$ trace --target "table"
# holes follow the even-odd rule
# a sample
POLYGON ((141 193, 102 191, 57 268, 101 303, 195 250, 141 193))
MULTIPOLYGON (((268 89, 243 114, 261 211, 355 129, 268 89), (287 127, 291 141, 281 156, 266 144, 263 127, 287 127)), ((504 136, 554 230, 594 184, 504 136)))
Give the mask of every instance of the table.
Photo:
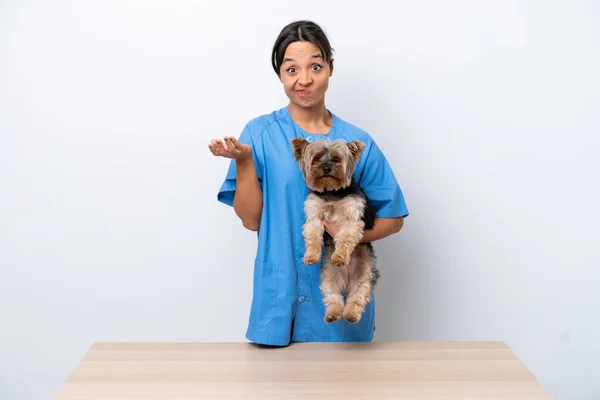
POLYGON ((536 400, 552 399, 511 350, 503 342, 382 342, 360 343, 295 343, 283 348, 271 348, 243 343, 94 343, 57 393, 55 400, 155 400, 230 399, 234 400, 359 399, 487 399, 536 400))

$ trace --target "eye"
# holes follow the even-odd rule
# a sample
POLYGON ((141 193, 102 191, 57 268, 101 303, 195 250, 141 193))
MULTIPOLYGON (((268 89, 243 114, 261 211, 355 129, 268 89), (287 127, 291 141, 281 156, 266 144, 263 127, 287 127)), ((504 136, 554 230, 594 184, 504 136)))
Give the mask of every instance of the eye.
POLYGON ((313 164, 316 163, 318 163, 320 160, 322 158, 318 156, 313 159, 313 164))
POLYGON ((296 71, 295 67, 291 67, 287 69, 286 72, 291 73, 295 73, 296 71))
POLYGON ((323 67, 320 65, 316 64, 314 65, 313 66, 313 70, 317 71, 322 69, 323 67))
POLYGON ((338 163, 340 162, 340 158, 336 156, 333 156, 331 159, 332 162, 334 163, 338 163))

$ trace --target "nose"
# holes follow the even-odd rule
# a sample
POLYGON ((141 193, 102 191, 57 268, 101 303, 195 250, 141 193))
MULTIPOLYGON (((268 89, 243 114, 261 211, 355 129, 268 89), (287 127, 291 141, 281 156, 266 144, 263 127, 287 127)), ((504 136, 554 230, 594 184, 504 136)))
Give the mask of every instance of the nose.
POLYGON ((298 82, 303 86, 308 86, 312 82, 312 78, 309 70, 305 70, 299 74, 299 77, 298 82))
POLYGON ((326 164, 322 166, 323 173, 328 174, 332 171, 330 170, 332 170, 330 165, 326 164))

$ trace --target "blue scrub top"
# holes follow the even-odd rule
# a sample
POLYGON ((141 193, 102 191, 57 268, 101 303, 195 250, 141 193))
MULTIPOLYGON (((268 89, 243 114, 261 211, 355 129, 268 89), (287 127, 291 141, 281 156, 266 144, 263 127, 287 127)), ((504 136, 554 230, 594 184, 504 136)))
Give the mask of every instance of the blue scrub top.
MULTIPOLYGON (((379 217, 389 218, 407 216, 408 212, 401 189, 383 153, 366 132, 332 114, 333 124, 328 134, 310 134, 298 126, 291 117, 286 106, 269 114, 263 115, 252 120, 245 126, 238 140, 252 146, 257 174, 263 195, 263 208, 260 227, 257 233, 258 243, 254 265, 253 294, 246 339, 259 344, 285 346, 291 342, 310 341, 331 342, 347 341, 362 342, 372 340, 375 328, 374 299, 368 304, 361 320, 357 324, 352 324, 343 319, 331 324, 324 323, 325 308, 321 297, 319 272, 322 264, 307 265, 302 262, 305 247, 301 229, 305 219, 303 204, 309 192, 292 152, 291 139, 301 136, 310 142, 321 138, 342 139, 346 141, 359 140, 366 144, 354 174, 356 181, 373 203, 379 217)), ((219 202, 232 206, 236 183, 235 160, 231 160, 226 176, 217 196, 219 202)))

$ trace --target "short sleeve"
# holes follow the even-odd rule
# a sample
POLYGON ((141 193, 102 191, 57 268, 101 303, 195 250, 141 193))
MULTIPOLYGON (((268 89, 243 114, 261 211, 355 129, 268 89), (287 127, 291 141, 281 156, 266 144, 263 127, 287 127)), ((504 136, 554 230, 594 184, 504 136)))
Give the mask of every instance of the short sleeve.
POLYGON ((382 151, 375 142, 371 142, 367 153, 363 155, 363 167, 357 183, 365 193, 375 208, 377 217, 387 218, 404 217, 409 215, 404 196, 390 165, 382 151))
MULTIPOLYGON (((218 192, 217 197, 218 201, 227 205, 233 206, 233 201, 236 188, 236 163, 233 158, 230 162, 225 178, 218 192)), ((257 176, 262 190, 262 175, 260 167, 261 163, 259 161, 257 154, 258 153, 254 142, 251 136, 250 128, 247 124, 239 136, 238 141, 241 143, 250 145, 253 149, 254 164, 257 170, 257 176)))

